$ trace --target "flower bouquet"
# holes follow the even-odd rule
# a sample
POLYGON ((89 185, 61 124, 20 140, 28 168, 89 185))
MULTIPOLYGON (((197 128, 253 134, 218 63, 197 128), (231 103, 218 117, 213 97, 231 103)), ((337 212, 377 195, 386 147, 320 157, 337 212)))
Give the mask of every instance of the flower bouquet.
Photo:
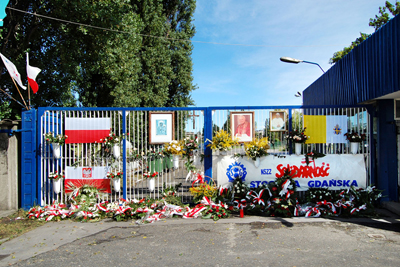
POLYGON ((120 145, 119 147, 120 141, 118 137, 115 133, 111 132, 110 132, 109 136, 103 137, 105 138, 100 139, 100 143, 102 143, 102 150, 104 151, 104 155, 107 156, 111 155, 112 154, 117 160, 120 156, 120 145))
POLYGON ((360 143, 366 140, 366 135, 364 134, 358 134, 358 132, 352 131, 351 133, 349 132, 343 135, 346 136, 346 141, 347 139, 350 143, 350 149, 352 154, 357 154, 359 146, 360 143))
POLYGON ((51 132, 44 134, 45 141, 50 144, 51 144, 53 152, 53 156, 57 159, 61 157, 61 150, 60 146, 64 144, 65 144, 65 140, 69 137, 67 135, 63 135, 59 134, 55 136, 53 136, 55 135, 51 132))
POLYGON ((310 136, 305 135, 305 130, 306 128, 301 129, 303 130, 296 130, 290 131, 286 138, 294 143, 305 143, 309 137, 310 136))
POLYGON ((190 138, 188 137, 184 139, 183 140, 182 142, 183 148, 187 156, 189 156, 193 154, 193 151, 198 149, 199 147, 197 137, 193 138, 190 138))
POLYGON ((351 133, 349 132, 343 135, 346 136, 346 140, 348 140, 350 142, 361 142, 366 140, 366 135, 364 134, 358 134, 358 132, 352 131, 351 133))
POLYGON ((173 155, 173 164, 175 169, 178 169, 179 167, 179 156, 183 155, 185 154, 184 147, 181 141, 178 141, 174 140, 172 141, 164 144, 164 149, 163 151, 165 155, 170 156, 168 155, 173 155))
POLYGON ((263 138, 258 140, 254 140, 250 142, 245 144, 245 153, 247 157, 252 159, 255 163, 255 164, 257 168, 260 162, 260 157, 268 155, 267 154, 267 150, 269 147, 268 142, 268 138, 263 138))
POLYGON ((306 128, 301 129, 303 130, 296 130, 289 132, 289 133, 286 137, 287 139, 295 144, 295 153, 296 155, 300 155, 301 153, 301 149, 302 145, 301 144, 305 143, 309 138, 310 137, 304 134, 306 128))
POLYGON ((238 139, 236 138, 232 138, 230 134, 223 130, 219 130, 221 131, 215 132, 215 134, 212 140, 207 139, 206 141, 210 143, 206 146, 214 150, 219 151, 226 151, 230 150, 233 146, 238 144, 238 139))
POLYGON ((216 187, 212 184, 206 183, 200 183, 195 186, 193 186, 190 188, 189 189, 190 193, 193 195, 193 199, 194 203, 198 203, 205 197, 206 197, 212 200, 217 196, 218 191, 216 187))
POLYGON ((60 145, 65 144, 65 140, 69 137, 67 135, 63 135, 59 134, 55 136, 53 136, 55 135, 51 132, 44 134, 45 141, 50 144, 58 144, 60 145))
POLYGON ((123 172, 117 172, 116 174, 108 172, 106 177, 112 180, 113 182, 113 186, 115 191, 118 192, 120 191, 121 185, 121 178, 123 178, 123 172))
POLYGON ((65 176, 60 174, 56 171, 54 172, 50 172, 48 178, 50 180, 52 180, 53 184, 53 192, 57 194, 61 192, 61 179, 64 178, 65 178, 65 176))
POLYGON ((228 218, 230 214, 230 212, 225 204, 221 204, 223 205, 212 205, 208 208, 210 209, 206 209, 203 216, 201 217, 204 219, 212 219, 215 221, 216 221, 222 218, 228 218))
POLYGON ((148 172, 144 172, 143 175, 144 179, 147 179, 148 184, 148 188, 150 192, 153 192, 155 188, 155 179, 158 174, 158 172, 152 172, 154 173, 148 172))
POLYGON ((56 171, 52 172, 50 172, 48 178, 50 180, 57 180, 63 178, 65 178, 65 176, 60 174, 56 171))

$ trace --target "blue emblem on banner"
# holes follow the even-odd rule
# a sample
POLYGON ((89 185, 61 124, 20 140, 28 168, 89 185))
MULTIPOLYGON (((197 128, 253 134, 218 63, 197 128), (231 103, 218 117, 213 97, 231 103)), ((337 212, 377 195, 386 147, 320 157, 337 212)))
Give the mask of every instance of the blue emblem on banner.
POLYGON ((228 166, 226 175, 228 176, 229 180, 229 182, 233 182, 236 178, 240 178, 244 183, 247 173, 246 168, 245 169, 244 165, 238 162, 236 162, 228 166))

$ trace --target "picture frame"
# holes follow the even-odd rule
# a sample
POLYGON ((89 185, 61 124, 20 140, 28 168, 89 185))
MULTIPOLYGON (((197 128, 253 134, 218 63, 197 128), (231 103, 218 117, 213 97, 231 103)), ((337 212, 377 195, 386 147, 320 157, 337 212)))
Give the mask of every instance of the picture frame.
POLYGON ((274 132, 281 131, 286 131, 286 111, 282 110, 278 111, 270 111, 269 122, 270 120, 270 131, 276 131, 274 132))
POLYGON ((149 144, 161 144, 165 143, 170 142, 174 140, 175 126, 174 128, 175 123, 174 121, 175 117, 174 116, 174 112, 149 112, 149 144))
POLYGON ((231 129, 232 139, 237 138, 240 143, 249 142, 253 140, 255 136, 255 132, 254 113, 253 111, 243 111, 239 112, 231 112, 230 115, 230 120, 231 126, 230 124, 231 129))

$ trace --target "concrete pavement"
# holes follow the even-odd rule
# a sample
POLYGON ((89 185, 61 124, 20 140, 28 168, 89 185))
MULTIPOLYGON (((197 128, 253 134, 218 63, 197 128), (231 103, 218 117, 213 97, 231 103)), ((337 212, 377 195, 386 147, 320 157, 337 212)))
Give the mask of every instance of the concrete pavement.
POLYGON ((393 233, 397 234, 399 240, 395 240, 400 243, 400 216, 389 211, 385 210, 378 210, 382 215, 381 219, 359 218, 352 218, 348 219, 338 218, 331 219, 295 217, 296 218, 275 218, 269 217, 247 216, 241 218, 237 216, 227 219, 222 219, 216 222, 211 220, 199 219, 184 219, 178 218, 168 219, 145 225, 136 225, 134 221, 122 222, 118 222, 108 219, 99 222, 91 223, 83 223, 70 221, 50 222, 42 226, 19 237, 3 243, 0 247, 0 266, 5 266, 18 263, 18 265, 29 262, 44 253, 54 253, 60 248, 73 244, 78 241, 87 239, 108 231, 127 231, 126 229, 136 232, 143 231, 151 232, 166 226, 171 229, 176 229, 188 227, 214 227, 222 227, 236 225, 265 225, 270 228, 291 227, 301 225, 310 225, 320 224, 335 225, 372 226, 377 229, 389 230, 393 233))

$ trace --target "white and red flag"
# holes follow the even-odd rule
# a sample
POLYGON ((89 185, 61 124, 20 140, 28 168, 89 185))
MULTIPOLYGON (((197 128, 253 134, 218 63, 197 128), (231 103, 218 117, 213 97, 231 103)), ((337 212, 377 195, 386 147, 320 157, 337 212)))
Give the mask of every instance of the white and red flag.
POLYGON ((38 90, 38 85, 36 81, 36 78, 39 73, 40 73, 41 69, 36 67, 33 67, 29 65, 29 56, 27 52, 27 63, 26 67, 27 73, 28 82, 33 92, 34 93, 36 94, 38 90))
POLYGON ((26 90, 26 87, 22 84, 21 77, 15 65, 10 61, 3 55, 0 53, 1 58, 9 73, 12 78, 18 83, 21 88, 26 90))
POLYGON ((89 185, 98 188, 100 192, 111 193, 110 181, 107 177, 107 167, 66 167, 65 172, 65 193, 71 193, 76 189, 81 187, 84 185, 89 185))
POLYGON ((65 135, 69 137, 65 141, 66 144, 71 143, 92 143, 99 142, 110 134, 111 124, 111 118, 65 118, 65 135))

